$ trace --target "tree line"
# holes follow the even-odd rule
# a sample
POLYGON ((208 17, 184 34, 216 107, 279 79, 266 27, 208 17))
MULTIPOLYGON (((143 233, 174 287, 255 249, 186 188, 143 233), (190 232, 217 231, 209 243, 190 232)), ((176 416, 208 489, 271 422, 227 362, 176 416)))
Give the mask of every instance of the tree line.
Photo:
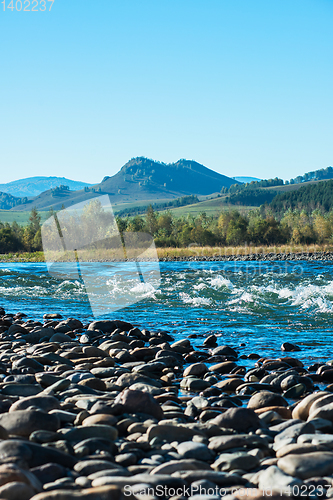
MULTIPOLYGON (((250 211, 247 215, 242 214, 236 210, 223 211, 217 216, 210 216, 205 213, 194 216, 190 214, 180 217, 175 217, 170 211, 162 212, 156 212, 150 205, 145 216, 137 215, 133 217, 116 217, 117 224, 120 232, 147 232, 153 235, 157 247, 186 247, 190 245, 213 246, 262 245, 332 243, 333 225, 333 209, 325 214, 316 209, 310 214, 305 211, 289 209, 279 218, 267 213, 264 207, 250 211)), ((32 209, 27 227, 21 227, 15 221, 11 224, 5 223, 0 223, 0 253, 19 252, 32 252, 42 250, 40 217, 36 209, 32 209)))
POLYGON ((2 254, 12 252, 33 252, 42 250, 41 229, 41 218, 36 208, 32 208, 28 224, 24 227, 20 226, 15 220, 12 224, 0 222, 0 253, 2 254))

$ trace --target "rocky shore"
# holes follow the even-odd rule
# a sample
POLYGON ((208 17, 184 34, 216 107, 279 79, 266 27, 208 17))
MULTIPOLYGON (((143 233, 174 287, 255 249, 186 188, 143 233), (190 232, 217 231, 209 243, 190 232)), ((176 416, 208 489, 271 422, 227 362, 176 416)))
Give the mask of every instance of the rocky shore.
POLYGON ((234 255, 199 256, 185 257, 172 257, 170 258, 166 257, 158 259, 163 262, 174 261, 191 261, 189 262, 198 261, 216 262, 223 261, 333 261, 333 252, 303 252, 295 253, 291 252, 287 253, 275 253, 253 253, 245 255, 234 254, 234 255))
MULTIPOLYGON (((157 260, 161 262, 208 262, 231 261, 333 261, 333 252, 328 251, 316 252, 271 252, 251 253, 244 255, 237 253, 230 255, 224 255, 222 252, 223 248, 221 248, 221 254, 212 256, 198 255, 192 255, 161 257, 157 260)), ((9 263, 13 262, 18 263, 27 263, 31 262, 40 263, 44 263, 44 257, 39 255, 38 257, 25 257, 23 253, 21 256, 8 257, 5 253, 4 255, 0 255, 0 263, 9 263)), ((96 259, 87 258, 84 262, 115 262, 115 260, 102 258, 96 259)), ((156 261, 157 259, 144 258, 143 261, 156 261)), ((125 261, 137 261, 137 259, 128 259, 125 261)), ((243 246, 239 248, 243 251, 243 246)))
POLYGON ((298 346, 286 343, 281 346, 281 357, 274 359, 261 358, 260 353, 242 354, 242 346, 218 345, 215 335, 206 336, 202 346, 193 349, 191 335, 177 343, 167 332, 142 330, 124 321, 95 321, 87 325, 76 319, 64 319, 56 314, 44 314, 44 324, 29 319, 22 314, 10 314, 0 308, 0 500, 110 500, 126 498, 141 500, 169 499, 216 500, 223 498, 234 500, 249 497, 289 498, 294 497, 333 498, 333 367, 330 362, 304 366, 297 356, 298 346))

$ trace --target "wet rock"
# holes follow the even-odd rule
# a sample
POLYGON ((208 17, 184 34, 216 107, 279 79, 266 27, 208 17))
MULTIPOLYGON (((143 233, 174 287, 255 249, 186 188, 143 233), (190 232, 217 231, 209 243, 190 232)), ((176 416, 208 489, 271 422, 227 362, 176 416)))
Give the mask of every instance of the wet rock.
POLYGON ((311 423, 296 423, 295 425, 291 425, 275 436, 275 442, 277 442, 282 441, 286 439, 290 439, 294 442, 296 442, 298 437, 303 434, 310 434, 315 432, 314 425, 313 427, 311 423))
POLYGON ((180 387, 184 390, 190 391, 193 392, 199 392, 204 390, 209 387, 210 387, 211 384, 207 381, 196 377, 184 377, 180 383, 180 387))
POLYGON ((215 454, 209 449, 206 444, 190 441, 186 441, 181 443, 177 447, 177 451, 181 457, 186 458, 190 458, 199 460, 208 461, 213 459, 215 454))
POLYGON ((0 486, 10 483, 14 482, 19 483, 24 483, 32 489, 34 493, 40 492, 42 490, 42 486, 40 482, 34 474, 21 468, 14 464, 4 464, 0 466, 0 486))
POLYGON ((72 429, 63 429, 62 433, 65 439, 69 441, 76 442, 82 441, 82 440, 94 437, 101 438, 109 439, 112 441, 116 439, 118 434, 116 429, 114 427, 107 425, 98 424, 94 425, 78 426, 72 429))
POLYGON ((236 434, 232 434, 230 435, 216 436, 210 439, 209 448, 215 452, 218 452, 229 449, 242 447, 257 448, 259 447, 268 448, 268 441, 264 438, 256 435, 236 434))
POLYGON ((298 345, 287 342, 286 342, 281 345, 281 349, 282 351, 291 352, 299 351, 301 350, 299 346, 298 345))
POLYGON ((58 464, 52 463, 47 463, 37 467, 33 467, 30 471, 40 482, 42 484, 50 483, 55 481, 65 476, 66 476, 67 472, 66 468, 58 464))
POLYGON ((231 361, 228 361, 220 363, 210 366, 209 368, 209 371, 216 373, 224 374, 232 372, 230 371, 236 367, 237 367, 236 363, 235 363, 231 361))
POLYGON ((262 418, 262 415, 268 412, 274 412, 275 416, 284 419, 291 419, 292 417, 292 413, 291 409, 286 407, 280 406, 268 406, 270 407, 261 408, 254 411, 262 418))
POLYGON ((176 425, 164 424, 158 425, 153 425, 148 429, 147 433, 147 437, 149 442, 156 438, 160 440, 165 440, 168 442, 176 441, 179 442, 187 441, 192 439, 194 435, 199 434, 203 435, 205 433, 202 431, 198 431, 197 429, 193 429, 175 424, 176 425))
POLYGON ((274 406, 288 406, 288 402, 281 396, 275 393, 267 391, 260 391, 252 396, 249 401, 247 407, 251 409, 256 409, 274 406))
POLYGON ((323 445, 307 443, 301 444, 297 443, 294 443, 286 445, 278 450, 277 449, 276 456, 278 458, 280 458, 290 454, 299 454, 323 451, 329 451, 328 447, 324 444, 323 445))
MULTIPOLYGON (((292 476, 287 474, 282 471, 278 467, 273 465, 264 470, 259 473, 258 478, 258 486, 260 490, 265 491, 275 491, 280 493, 281 491, 286 492, 289 488, 292 494, 292 488, 296 486, 300 486, 303 484, 302 481, 292 476)), ((293 491, 297 491, 296 489, 293 491)))
POLYGON ((238 378, 231 378, 229 379, 223 380, 214 384, 214 385, 220 389, 224 392, 235 392, 237 388, 241 385, 243 385, 243 380, 242 380, 238 378))
POLYGON ((193 459, 182 459, 178 460, 171 460, 168 462, 160 465, 156 467, 151 471, 151 475, 170 475, 175 472, 179 470, 209 470, 210 466, 205 462, 193 459))
POLYGON ((184 377, 191 376, 196 376, 200 377, 204 375, 208 370, 207 366, 203 363, 196 363, 191 365, 185 369, 183 375, 184 377))
POLYGON ((309 415, 309 411, 312 405, 316 400, 321 398, 325 395, 329 395, 330 394, 323 391, 319 391, 321 392, 314 393, 307 396, 299 402, 293 410, 292 413, 292 417, 295 419, 307 420, 307 419, 309 415))
POLYGON ((222 356, 238 358, 238 355, 236 351, 232 347, 225 345, 223 346, 219 346, 212 350, 212 355, 215 356, 219 355, 218 356, 222 355, 222 356))
POLYGON ((328 420, 332 422, 333 420, 333 403, 329 403, 319 408, 313 412, 311 412, 308 418, 308 421, 311 421, 313 419, 319 419, 317 418, 328 420))
POLYGON ((109 469, 113 467, 113 463, 109 461, 105 460, 95 459, 96 460, 91 459, 89 460, 84 460, 80 461, 74 466, 74 470, 80 474, 81 475, 88 476, 96 472, 103 471, 109 469))
POLYGON ((88 500, 121 500, 123 496, 120 489, 111 485, 106 486, 102 486, 78 490, 79 491, 65 489, 61 489, 39 493, 39 494, 32 497, 31 500, 73 500, 77 499, 88 500))
POLYGON ((47 313, 43 315, 43 319, 45 320, 52 319, 62 319, 62 315, 58 313, 47 313))
POLYGON ((302 479, 307 479, 311 477, 324 476, 333 474, 333 452, 311 452, 313 453, 294 454, 290 454, 279 459, 277 464, 280 469, 287 474, 302 479))
POLYGON ((300 383, 291 387, 284 393, 284 397, 287 398, 293 399, 297 399, 303 394, 306 392, 307 388, 304 384, 300 383))
POLYGON ((10 434, 18 436, 28 436, 33 432, 37 430, 48 430, 55 431, 60 428, 60 419, 55 415, 50 414, 37 410, 19 410, 9 413, 4 413, 0 415, 0 425, 10 434))
POLYGON ((216 461, 212 464, 212 468, 216 470, 224 471, 228 471, 240 469, 241 470, 248 471, 254 469, 259 464, 259 459, 255 456, 243 451, 231 453, 223 453, 219 455, 216 461))
POLYGON ((114 332, 118 328, 123 331, 128 331, 132 329, 133 329, 133 325, 130 324, 130 323, 118 320, 113 321, 109 320, 98 320, 100 321, 95 321, 89 324, 88 330, 98 330, 104 333, 110 333, 114 332))
POLYGON ((77 460, 75 458, 60 452, 57 450, 45 447, 38 444, 16 439, 12 439, 8 440, 0 441, 0 453, 1 461, 17 463, 18 461, 22 461, 32 467, 36 467, 48 463, 56 463, 70 468, 74 466, 77 460))
POLYGON ((159 380, 155 380, 145 375, 136 373, 122 373, 124 374, 120 375, 116 382, 119 387, 122 388, 126 388, 136 383, 142 383, 156 387, 161 387, 162 385, 160 381, 159 380))
POLYGON ((9 500, 29 500, 33 497, 35 493, 34 489, 25 483, 19 482, 10 482, 0 487, 0 497, 9 500))
POLYGON ((215 347, 217 344, 217 337, 214 335, 210 335, 204 340, 203 345, 207 347, 215 347))
POLYGON ((55 398, 51 396, 43 395, 44 396, 38 395, 40 396, 35 396, 23 398, 14 403, 10 406, 9 412, 20 411, 24 410, 32 406, 36 407, 45 412, 55 409, 59 409, 60 405, 59 401, 55 398))
POLYGON ((159 419, 163 418, 163 411, 157 401, 148 393, 135 390, 126 389, 119 394, 115 400, 115 404, 120 404, 123 408, 123 412, 132 413, 140 412, 145 413, 151 415, 155 418, 159 419))
POLYGON ((5 395, 14 396, 19 396, 26 397, 33 396, 38 394, 43 391, 42 387, 36 384, 32 384, 30 385, 26 384, 22 384, 10 383, 12 384, 4 385, 2 389, 2 393, 5 395))
POLYGON ((248 408, 230 408, 224 413, 211 420, 211 422, 221 427, 233 429, 239 432, 245 432, 251 430, 255 430, 259 428, 262 424, 259 418, 253 410, 248 408))

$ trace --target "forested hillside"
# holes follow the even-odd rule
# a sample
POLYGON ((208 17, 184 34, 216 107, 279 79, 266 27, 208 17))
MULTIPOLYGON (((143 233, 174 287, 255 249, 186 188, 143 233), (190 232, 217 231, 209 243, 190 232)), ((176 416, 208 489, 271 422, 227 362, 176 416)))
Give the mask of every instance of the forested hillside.
POLYGON ((322 211, 327 212, 333 208, 333 180, 330 180, 304 186, 296 191, 287 192, 279 194, 274 198, 270 204, 271 209, 275 212, 280 213, 285 211, 288 209, 296 209, 305 210, 308 212, 318 209, 322 211))
MULTIPOLYGON (((325 180, 332 179, 333 177, 333 169, 330 165, 329 167, 305 173, 303 176, 298 176, 294 179, 290 179, 289 183, 294 184, 306 182, 313 180, 325 180)), ((286 184, 288 184, 288 181, 286 181, 286 184)))

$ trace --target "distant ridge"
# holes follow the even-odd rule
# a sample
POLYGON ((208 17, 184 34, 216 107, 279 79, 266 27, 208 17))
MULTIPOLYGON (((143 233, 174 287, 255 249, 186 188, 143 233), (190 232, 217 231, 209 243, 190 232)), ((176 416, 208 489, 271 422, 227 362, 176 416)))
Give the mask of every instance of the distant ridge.
POLYGON ((86 186, 90 186, 92 185, 84 182, 71 180, 64 177, 50 176, 51 177, 41 176, 37 176, 35 177, 30 177, 3 184, 0 184, 0 192, 8 193, 16 197, 33 197, 37 196, 43 192, 61 185, 65 185, 69 187, 70 190, 78 190, 82 189, 86 186))
POLYGON ((241 183, 249 183, 253 181, 256 182, 262 180, 262 179, 254 177, 241 176, 237 176, 232 178, 241 183))

